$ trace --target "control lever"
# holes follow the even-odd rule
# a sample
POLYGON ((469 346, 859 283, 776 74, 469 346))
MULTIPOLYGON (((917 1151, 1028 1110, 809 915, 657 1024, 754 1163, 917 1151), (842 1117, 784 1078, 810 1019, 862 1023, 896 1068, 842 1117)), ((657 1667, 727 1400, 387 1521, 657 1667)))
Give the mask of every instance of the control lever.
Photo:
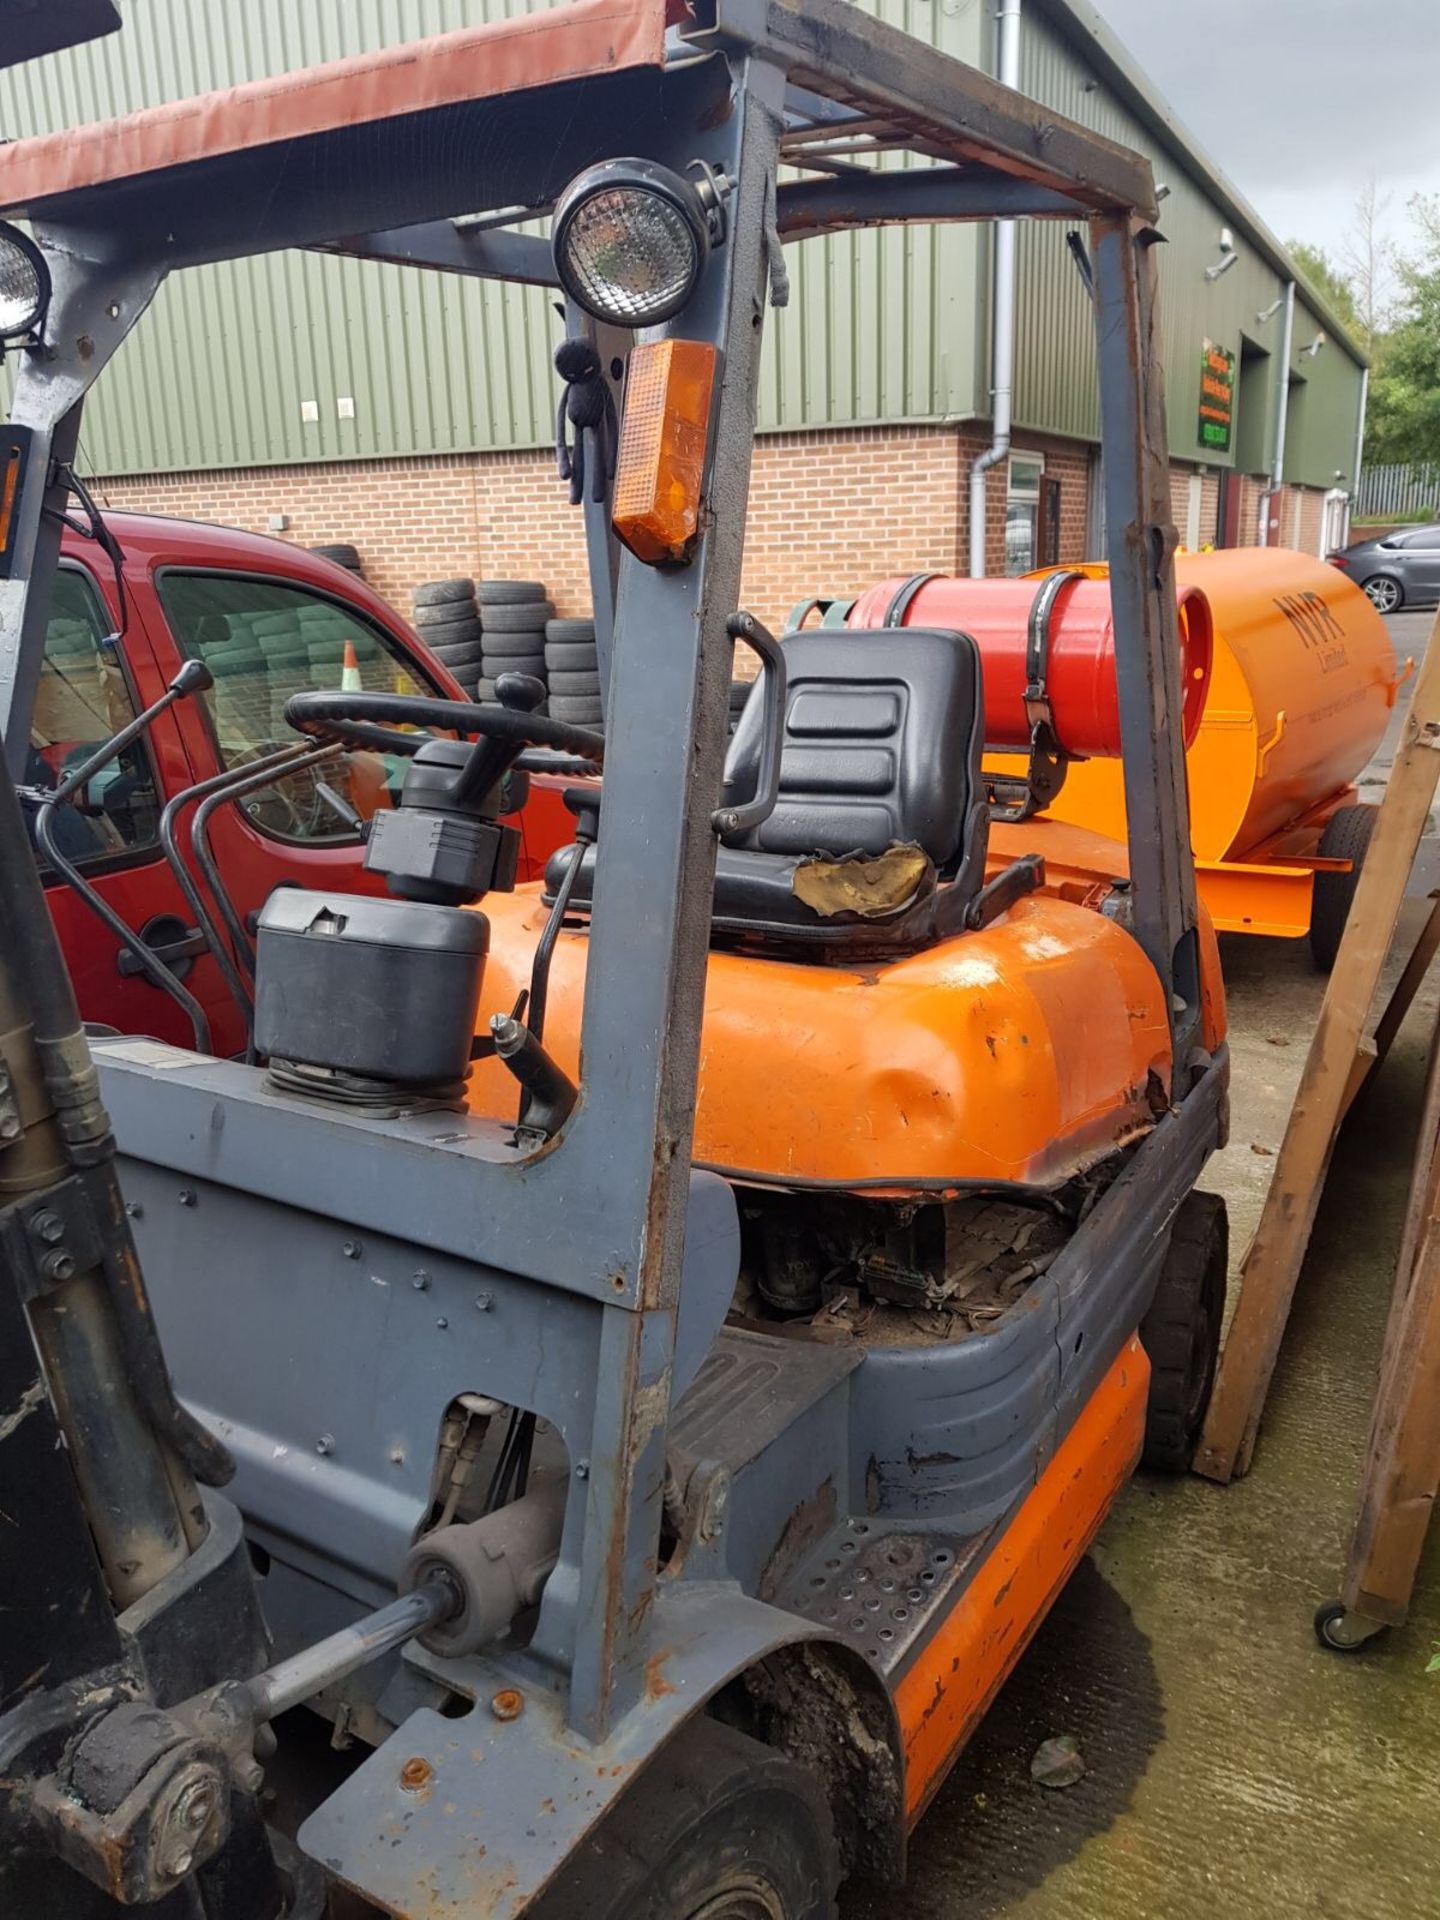
POLYGON ((511 1015, 495 1014, 489 1024, 496 1054, 522 1087, 522 1102, 516 1137, 539 1144, 556 1136, 578 1100, 578 1089, 545 1049, 532 1030, 511 1015))
POLYGON ((157 718, 180 700, 211 689, 214 683, 212 671, 199 658, 188 658, 183 664, 160 697, 102 745, 45 796, 51 805, 61 805, 116 758, 141 735, 148 732, 157 718))
POLYGON ((214 685, 212 671, 200 659, 186 659, 163 695, 97 749, 52 790, 22 790, 21 798, 36 806, 35 839, 43 855, 62 880, 78 895, 119 943, 122 950, 131 952, 146 978, 177 1002, 190 1021, 197 1051, 208 1054, 211 1050, 210 1027, 202 1006, 59 850, 53 827, 58 807, 71 802, 75 794, 152 727, 156 719, 179 701, 207 690, 214 685))

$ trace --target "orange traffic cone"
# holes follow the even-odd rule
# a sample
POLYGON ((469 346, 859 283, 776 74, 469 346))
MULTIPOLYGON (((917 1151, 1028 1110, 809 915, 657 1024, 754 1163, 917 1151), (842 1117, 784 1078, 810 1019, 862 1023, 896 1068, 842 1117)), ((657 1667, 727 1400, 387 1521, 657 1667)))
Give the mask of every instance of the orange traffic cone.
POLYGON ((353 642, 347 639, 344 648, 341 684, 341 691, 363 691, 363 686, 356 650, 353 642))

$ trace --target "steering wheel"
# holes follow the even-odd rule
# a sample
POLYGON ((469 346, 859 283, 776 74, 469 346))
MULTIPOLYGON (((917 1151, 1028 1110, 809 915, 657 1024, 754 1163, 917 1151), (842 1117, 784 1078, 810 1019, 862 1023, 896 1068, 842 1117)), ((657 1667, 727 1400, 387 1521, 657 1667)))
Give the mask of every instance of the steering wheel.
POLYGON ((292 696, 285 705, 285 720, 296 730, 318 740, 333 740, 344 745, 412 756, 432 738, 428 732, 399 732, 402 725, 474 735, 520 754, 526 747, 555 749, 603 765, 605 739, 601 734, 509 705, 476 704, 430 697, 367 692, 305 691, 292 696))

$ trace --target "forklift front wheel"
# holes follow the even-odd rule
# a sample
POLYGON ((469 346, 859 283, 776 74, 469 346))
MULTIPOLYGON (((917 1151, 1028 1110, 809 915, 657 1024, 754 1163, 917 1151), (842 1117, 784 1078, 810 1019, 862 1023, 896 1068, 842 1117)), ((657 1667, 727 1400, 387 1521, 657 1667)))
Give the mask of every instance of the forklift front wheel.
POLYGON ((721 1723, 701 1718, 684 1727, 658 1754, 588 1841, 571 1856, 547 1892, 530 1909, 531 1920, 716 1920, 833 1920, 839 1863, 830 1810, 817 1779, 795 1761, 721 1723))
POLYGON ((1228 1219, 1223 1198, 1197 1191, 1188 1194, 1177 1211, 1155 1295, 1138 1331, 1152 1368, 1141 1464, 1152 1470, 1173 1473, 1187 1472, 1203 1426, 1215 1378, 1226 1295, 1228 1260, 1228 1219))

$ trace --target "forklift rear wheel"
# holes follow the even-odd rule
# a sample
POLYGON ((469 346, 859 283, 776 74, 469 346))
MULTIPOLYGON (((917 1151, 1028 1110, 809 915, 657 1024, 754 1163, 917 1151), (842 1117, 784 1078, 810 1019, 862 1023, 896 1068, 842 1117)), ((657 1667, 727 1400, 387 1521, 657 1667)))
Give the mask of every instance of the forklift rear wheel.
POLYGON ((1378 809, 1367 805, 1354 805, 1338 809, 1326 825, 1316 852, 1322 857, 1351 860, 1349 872, 1320 872, 1314 876, 1309 939, 1313 958, 1321 972, 1331 971, 1352 906, 1359 875, 1372 836, 1378 809))
POLYGON ((1223 1198, 1198 1191, 1188 1194, 1177 1212, 1155 1296, 1140 1328, 1140 1338, 1152 1366, 1142 1463, 1154 1471, 1182 1473, 1188 1470, 1201 1433, 1215 1379, 1226 1294, 1228 1259, 1228 1221, 1223 1198))
POLYGON ((532 1920, 832 1920, 840 1868, 828 1803, 815 1777, 797 1762, 718 1722, 700 1718, 677 1733, 530 1910, 532 1920))

